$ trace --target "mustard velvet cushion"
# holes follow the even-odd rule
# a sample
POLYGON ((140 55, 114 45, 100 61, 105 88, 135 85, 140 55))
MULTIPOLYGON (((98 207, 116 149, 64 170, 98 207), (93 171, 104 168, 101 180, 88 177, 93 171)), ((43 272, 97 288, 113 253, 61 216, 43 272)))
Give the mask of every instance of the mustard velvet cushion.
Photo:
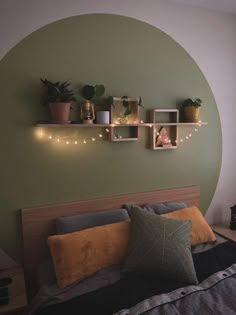
POLYGON ((57 280, 57 284, 59 288, 63 288, 69 285, 106 267, 117 264, 121 264, 126 256, 129 238, 130 228, 130 221, 128 220, 122 222, 110 224, 62 235, 56 235, 48 237, 48 243, 52 257, 57 280))
POLYGON ((216 239, 215 235, 211 228, 206 221, 201 212, 197 207, 188 207, 190 208, 186 208, 179 210, 174 211, 170 213, 163 214, 162 216, 168 218, 184 220, 191 220, 192 222, 191 235, 191 245, 194 245, 212 241, 215 241, 216 239))

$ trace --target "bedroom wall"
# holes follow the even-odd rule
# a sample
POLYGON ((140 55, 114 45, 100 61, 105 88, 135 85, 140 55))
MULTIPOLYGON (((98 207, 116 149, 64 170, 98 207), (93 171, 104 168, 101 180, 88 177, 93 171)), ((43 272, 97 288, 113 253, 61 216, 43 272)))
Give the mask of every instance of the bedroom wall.
MULTIPOLYGON (((213 83, 213 88, 221 87, 217 95, 223 97, 228 101, 226 107, 231 108, 232 102, 230 98, 233 93, 231 81, 228 76, 230 68, 232 61, 233 50, 227 49, 225 54, 228 58, 219 58, 221 51, 216 50, 213 58, 209 63, 209 56, 212 51, 212 47, 210 44, 205 47, 204 51, 199 49, 199 43, 204 39, 205 44, 210 37, 212 46, 217 45, 217 41, 211 38, 211 34, 207 33, 209 17, 211 17, 211 28, 216 27, 220 38, 224 38, 225 44, 229 48, 235 48, 231 35, 235 25, 233 17, 203 10, 194 9, 195 15, 191 17, 191 23, 188 24, 188 16, 193 12, 192 8, 186 7, 180 8, 172 5, 159 2, 154 5, 151 1, 148 7, 143 8, 140 2, 134 9, 131 1, 126 2, 124 7, 120 1, 118 7, 113 3, 110 7, 101 2, 99 3, 99 7, 87 1, 86 5, 81 2, 70 2, 71 6, 69 9, 68 1, 65 8, 62 2, 58 3, 57 9, 52 11, 48 3, 42 3, 38 9, 37 6, 31 7, 27 1, 25 1, 26 7, 21 14, 22 6, 18 11, 18 15, 14 21, 11 20, 10 27, 3 27, 1 31, 3 35, 9 34, 7 36, 3 36, 4 40, 1 46, 2 55, 20 39, 41 25, 68 15, 75 15, 75 11, 79 14, 91 12, 108 12, 119 14, 134 16, 142 20, 146 20, 150 23, 159 27, 172 35, 182 46, 187 46, 188 50, 195 58, 209 76, 213 83), (223 84, 215 76, 215 72, 220 69, 222 70, 221 77, 223 76, 228 84, 223 84), (179 25, 180 20, 190 26, 185 28, 179 25), (202 23, 200 28, 196 22, 200 16, 202 23), (196 34, 202 36, 201 40, 197 38, 196 34), (187 35, 187 30, 192 32, 191 35, 187 35), (24 22, 20 18, 25 17, 24 22), (17 25, 17 29, 13 27, 17 25), (227 37, 223 35, 227 33, 227 37), (221 63, 217 62, 221 59, 221 63), (230 92, 227 95, 226 91, 230 92)), ((13 145, 10 145, 12 138, 6 138, 6 143, 4 140, 5 153, 5 157, 11 170, 10 175, 5 172, 5 179, 8 179, 0 186, 4 187, 3 200, 3 206, 1 210, 1 220, 3 228, 1 230, 1 246, 14 254, 16 246, 17 247, 19 231, 19 218, 17 215, 17 208, 47 203, 78 199, 89 196, 112 194, 117 191, 117 186, 120 193, 127 192, 127 186, 130 192, 144 190, 143 186, 135 180, 127 183, 127 171, 121 174, 119 170, 126 167, 128 163, 118 160, 119 155, 123 157, 124 147, 120 150, 112 144, 102 143, 102 151, 96 152, 96 163, 93 158, 89 163, 90 167, 97 169, 97 163, 109 149, 108 159, 117 157, 116 170, 112 180, 115 185, 113 188, 107 185, 109 192, 104 193, 104 184, 98 183, 96 193, 93 188, 85 189, 84 184, 84 177, 87 180, 86 174, 79 172, 79 176, 73 177, 74 173, 65 169, 63 171, 69 181, 69 185, 64 185, 58 180, 61 191, 51 194, 53 185, 56 180, 53 176, 49 176, 50 180, 45 180, 44 175, 52 174, 50 167, 61 169, 60 164, 62 161, 76 165, 74 150, 56 152, 54 147, 44 143, 37 142, 33 136, 33 130, 31 134, 27 132, 22 134, 23 138, 27 140, 27 144, 33 144, 34 148, 34 159, 29 159, 29 146, 23 145, 27 149, 25 153, 22 149, 22 142, 13 139, 13 145), (28 173, 34 181, 28 181, 26 176, 22 175, 22 167, 28 169, 28 173), (36 163, 39 167, 36 172, 40 175, 41 181, 36 181, 36 186, 34 178, 35 166, 36 163), (55 159, 51 159, 56 155, 59 156, 60 162, 58 164, 55 159), (40 172, 40 168, 43 164, 43 172, 40 172), (46 160, 46 155, 51 158, 46 160), (18 152, 23 152, 19 156, 18 152), (82 191, 78 187, 83 187, 82 191), (15 159, 16 154, 19 158, 15 159), (63 186, 63 195, 61 193, 63 186), (29 201, 28 196, 31 196, 29 201), (27 163, 31 160, 30 164, 27 163)), ((152 164, 146 173, 142 167, 141 173, 136 174, 136 170, 140 168, 128 169, 128 173, 134 175, 131 179, 135 179, 140 175, 145 174, 147 180, 145 182, 145 188, 150 189, 155 189, 165 185, 174 187, 183 184, 197 184, 203 181, 202 173, 199 174, 197 179, 188 175, 182 182, 173 178, 169 181, 160 182, 157 175, 155 181, 149 179, 148 174, 156 175, 153 171, 153 166, 157 164, 152 164)), ((29 112, 29 101, 33 99, 38 103, 38 98, 34 95, 28 96, 28 104, 19 116, 14 116, 7 129, 2 127, 6 134, 11 133, 13 126, 25 119, 24 123, 28 123, 42 113, 37 104, 34 112, 29 112)), ((217 180, 218 175, 217 166, 220 162, 220 154, 217 153, 216 158, 218 162, 213 164, 213 168, 215 172, 215 176, 211 177, 211 184, 210 194, 208 194, 208 186, 206 182, 203 191, 203 210, 206 210, 211 200, 217 180)), ((232 190, 226 189, 223 200, 220 192, 216 198, 215 204, 219 205, 219 212, 221 217, 223 208, 233 199, 232 190)), ((143 152, 147 155, 152 155, 157 153, 144 149, 145 135, 143 136, 142 142, 135 147, 135 151, 140 153, 138 162, 139 166, 143 166, 143 152)), ((198 73, 199 69, 194 64, 194 68, 202 79, 207 89, 207 98, 209 98, 211 111, 215 107, 215 103, 208 86, 201 73, 198 73)), ((6 20, 7 13, 13 4, 15 6, 18 4, 13 1, 6 4, 0 3, 5 6, 1 11, 3 15, 2 23, 9 26, 6 20)), ((228 179, 218 184, 223 186, 229 189, 234 181, 234 177, 230 173, 228 179)), ((225 161, 223 158, 222 170, 227 174, 228 167, 231 162, 230 157, 226 154, 225 161)), ((195 152, 195 155, 200 154, 201 163, 212 147, 204 147, 206 150, 195 152)), ((148 99, 149 106, 156 106, 155 95, 152 99, 148 99)), ((220 145, 219 128, 216 128, 218 133, 216 142, 218 146, 217 150, 220 145)), ((35 80, 34 89, 36 86, 36 72, 27 79, 35 80)), ((219 127, 218 122, 217 111, 213 111, 216 119, 212 119, 219 127)), ((211 171, 211 164, 205 164, 205 171, 211 171)), ((192 141, 188 152, 194 152, 191 148, 196 148, 192 141)), ((83 150, 82 157, 85 158, 91 155, 83 150)), ((176 154, 183 154, 185 149, 180 149, 176 154)), ((171 172, 172 164, 168 170, 168 174, 173 174, 176 172, 171 172)), ((130 145, 125 144, 127 150, 131 150, 130 145)), ((5 60, 11 56, 12 51, 3 61, 3 66, 5 60)), ((123 91, 120 86, 115 92, 123 91)), ((231 134, 229 134, 225 141, 229 141, 231 134)), ((205 143, 213 143, 210 138, 205 143)), ((229 118, 230 114, 225 114, 225 118, 229 118)), ((76 163, 80 166, 80 157, 76 163)), ((198 141, 203 142, 200 136, 198 141)), ((208 119, 208 115, 206 110, 205 114, 208 119)), ((89 179, 94 181, 94 176, 89 179)), ((21 87, 27 81, 23 81, 21 87)), ((114 172, 114 166, 110 169, 114 172)), ((23 101, 25 96, 20 99, 23 101)), ((19 49, 21 45, 15 48, 19 49)), ((218 103, 217 104, 220 111, 220 107, 218 103)), ((215 137, 210 133, 212 138, 215 137)), ((15 69, 11 69, 14 73, 15 69)), ((10 75, 9 79, 13 79, 10 75)))

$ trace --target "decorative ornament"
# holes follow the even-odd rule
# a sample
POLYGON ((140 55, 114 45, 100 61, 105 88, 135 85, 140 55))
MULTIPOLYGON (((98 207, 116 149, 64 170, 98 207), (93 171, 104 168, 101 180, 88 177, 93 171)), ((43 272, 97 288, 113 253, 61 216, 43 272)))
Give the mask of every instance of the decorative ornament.
POLYGON ((84 124, 92 124, 94 119, 95 119, 94 106, 89 100, 87 100, 82 104, 81 108, 80 117, 84 124))
POLYGON ((167 128, 161 127, 161 130, 160 128, 158 135, 157 133, 156 142, 156 146, 169 147, 171 147, 172 146, 170 138, 166 129, 167 128))

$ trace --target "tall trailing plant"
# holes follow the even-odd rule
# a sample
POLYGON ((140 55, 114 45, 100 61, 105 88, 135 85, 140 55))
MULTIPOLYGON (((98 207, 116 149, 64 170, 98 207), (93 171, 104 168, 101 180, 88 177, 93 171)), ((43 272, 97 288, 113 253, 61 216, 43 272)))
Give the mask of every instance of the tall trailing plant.
MULTIPOLYGON (((122 104, 124 108, 123 116, 125 117, 131 114, 132 112, 132 102, 129 101, 129 97, 127 96, 123 96, 122 98, 121 96, 122 102, 122 104)), ((110 96, 109 99, 110 104, 115 108, 114 100, 113 96, 110 96)), ((141 97, 138 98, 138 102, 137 105, 143 108, 145 107, 143 106, 141 97)))
MULTIPOLYGON (((129 103, 129 98, 127 96, 123 96, 122 99, 123 106, 125 110, 124 112, 124 116, 127 116, 131 114, 132 110, 132 106, 130 102, 129 103)), ((143 107, 142 102, 141 96, 140 98, 139 96, 138 105, 139 106, 143 107)))

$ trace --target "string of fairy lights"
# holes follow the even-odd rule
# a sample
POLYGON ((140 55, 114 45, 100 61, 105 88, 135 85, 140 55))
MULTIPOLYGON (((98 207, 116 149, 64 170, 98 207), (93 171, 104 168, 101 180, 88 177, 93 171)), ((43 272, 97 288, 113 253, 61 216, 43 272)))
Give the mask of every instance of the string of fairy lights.
MULTIPOLYGON (((98 133, 98 134, 91 137, 84 137, 80 139, 78 136, 71 137, 66 135, 62 135, 54 134, 54 132, 49 132, 43 129, 43 128, 39 128, 41 129, 37 131, 36 135, 38 139, 47 140, 54 143, 70 145, 89 144, 87 143, 94 142, 100 140, 104 138, 104 136, 102 133, 98 133)), ((106 133, 109 133, 110 130, 107 128, 105 128, 106 133)))
MULTIPOLYGON (((104 128, 105 132, 105 135, 100 132, 92 136, 82 137, 77 134, 74 136, 63 134, 59 134, 54 131, 56 130, 47 130, 48 128, 41 127, 37 128, 36 132, 36 136, 38 139, 45 140, 62 145, 81 145, 79 144, 85 145, 87 144, 96 142, 100 140, 106 139, 110 132, 110 128, 112 128, 116 126, 116 125, 112 125, 108 128, 104 128)), ((190 132, 186 132, 185 134, 180 136, 179 139, 175 139, 174 142, 177 145, 182 144, 187 141, 191 140, 194 134, 198 132, 200 127, 202 126, 201 122, 200 121, 194 129, 193 128, 194 133, 190 132)), ((154 128, 155 135, 158 136, 159 134, 159 130, 158 132, 157 127, 152 124, 146 124, 143 126, 147 126, 151 128, 154 128)), ((114 140, 118 139, 122 139, 122 136, 116 133, 114 135, 114 140)), ((120 126, 118 125, 117 125, 118 128, 120 126)))

